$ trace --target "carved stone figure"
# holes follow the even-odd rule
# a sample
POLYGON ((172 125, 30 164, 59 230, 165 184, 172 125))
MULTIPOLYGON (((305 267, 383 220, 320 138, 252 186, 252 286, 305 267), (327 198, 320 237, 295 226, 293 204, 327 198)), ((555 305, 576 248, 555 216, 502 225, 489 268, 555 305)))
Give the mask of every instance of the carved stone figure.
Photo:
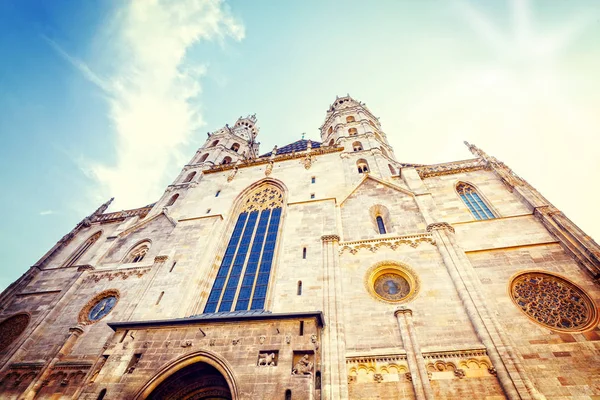
POLYGON ((305 354, 296 364, 293 369, 292 372, 293 375, 308 375, 312 374, 313 367, 313 363, 310 360, 308 354, 305 354))
POLYGON ((259 355, 258 362, 258 366, 275 366, 277 365, 276 360, 276 354, 273 352, 269 353, 260 353, 259 355))

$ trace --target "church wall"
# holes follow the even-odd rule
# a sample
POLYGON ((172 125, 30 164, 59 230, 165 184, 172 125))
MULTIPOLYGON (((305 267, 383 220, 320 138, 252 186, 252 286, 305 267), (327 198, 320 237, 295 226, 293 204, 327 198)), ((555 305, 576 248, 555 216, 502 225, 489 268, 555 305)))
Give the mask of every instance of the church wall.
POLYGON ((343 301, 345 305, 346 345, 348 351, 368 352, 379 349, 387 349, 392 353, 403 348, 398 325, 394 312, 399 304, 389 304, 373 297, 367 289, 367 277, 369 269, 377 263, 385 261, 397 261, 409 266, 420 280, 420 289, 416 296, 405 305, 413 310, 413 316, 421 347, 434 351, 449 349, 481 347, 461 304, 452 282, 435 247, 428 243, 422 243, 416 249, 408 245, 403 245, 395 251, 388 248, 381 248, 375 252, 362 248, 355 255, 345 250, 341 258, 343 301), (354 321, 362 321, 359 326, 354 327, 354 321))
POLYGON ((566 277, 584 289, 596 303, 600 304, 600 291, 593 281, 558 244, 550 244, 511 249, 466 253, 473 265, 488 308, 497 315, 501 324, 514 343, 521 356, 522 362, 535 386, 549 398, 581 398, 600 394, 600 370, 597 363, 597 355, 600 350, 600 331, 597 327, 590 332, 580 333, 561 333, 550 330, 532 321, 513 304, 508 294, 508 287, 511 278, 515 273, 525 270, 541 270, 559 274, 566 277))
POLYGON ((383 206, 389 213, 389 222, 386 228, 388 235, 403 235, 422 232, 426 231, 426 224, 413 197, 410 195, 371 179, 367 179, 341 206, 343 233, 343 240, 356 240, 380 237, 375 220, 375 215, 371 213, 372 207, 383 206))
POLYGON ((331 233, 335 226, 335 207, 334 200, 312 201, 288 205, 283 235, 281 236, 279 258, 273 279, 272 293, 273 297, 272 307, 274 312, 289 312, 321 310, 323 306, 323 261, 321 235, 331 233), (297 294, 299 281, 302 281, 302 295, 297 294), (303 250, 306 246, 306 259, 303 259, 303 250))
POLYGON ((453 224, 454 223, 471 221, 475 219, 454 188, 458 182, 465 182, 474 185, 480 195, 487 203, 498 217, 505 217, 526 214, 531 214, 532 210, 505 186, 493 171, 482 170, 431 177, 422 180, 432 194, 439 213, 440 220, 453 224))
POLYGON ((516 217, 484 220, 465 223, 459 223, 453 225, 456 231, 456 237, 459 244, 465 251, 484 250, 498 248, 543 243, 555 243, 556 239, 546 230, 536 217, 530 214, 516 217))
POLYGON ((305 319, 304 332, 300 336, 298 320, 272 320, 224 322, 205 322, 191 323, 184 327, 154 327, 128 330, 127 337, 123 328, 116 331, 104 354, 111 355, 95 379, 95 383, 86 388, 80 399, 94 399, 103 388, 107 389, 106 400, 131 398, 161 369, 190 354, 206 354, 231 369, 238 390, 239 398, 246 400, 283 398, 287 389, 292 389, 292 399, 308 399, 315 388, 314 376, 292 375, 292 369, 301 355, 307 354, 314 365, 313 371, 320 371, 320 331, 313 319, 305 319), (276 353, 275 366, 258 365, 260 352, 276 353), (142 354, 137 364, 130 364, 134 354, 142 354))

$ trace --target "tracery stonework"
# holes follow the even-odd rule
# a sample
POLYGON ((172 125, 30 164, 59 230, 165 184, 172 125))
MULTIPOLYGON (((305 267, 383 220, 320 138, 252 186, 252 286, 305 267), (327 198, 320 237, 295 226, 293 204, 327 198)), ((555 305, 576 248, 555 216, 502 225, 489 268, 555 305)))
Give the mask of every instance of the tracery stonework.
POLYGON ((410 283, 403 277, 394 273, 386 273, 381 275, 375 280, 374 287, 375 292, 386 300, 395 301, 400 300, 405 297, 410 293, 410 283))
POLYGON ((242 211, 252 212, 253 211, 260 211, 266 209, 271 209, 283 206, 283 194, 278 188, 272 185, 264 185, 256 189, 248 195, 246 200, 244 203, 242 211))
POLYGON ((584 291, 561 277, 542 272, 528 272, 517 276, 511 281, 510 294, 515 304, 529 317, 540 324, 552 329, 562 331, 580 331, 585 330, 593 326, 597 319, 596 312, 593 302, 584 291))

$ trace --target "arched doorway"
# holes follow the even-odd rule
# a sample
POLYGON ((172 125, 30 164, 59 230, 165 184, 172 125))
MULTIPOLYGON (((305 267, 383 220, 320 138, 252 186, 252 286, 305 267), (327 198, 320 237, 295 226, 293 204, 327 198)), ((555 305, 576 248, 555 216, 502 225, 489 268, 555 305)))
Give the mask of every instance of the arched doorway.
POLYGON ((197 362, 181 369, 171 375, 159 384, 146 399, 150 400, 231 400, 232 396, 227 381, 223 376, 215 367, 203 362, 197 362))

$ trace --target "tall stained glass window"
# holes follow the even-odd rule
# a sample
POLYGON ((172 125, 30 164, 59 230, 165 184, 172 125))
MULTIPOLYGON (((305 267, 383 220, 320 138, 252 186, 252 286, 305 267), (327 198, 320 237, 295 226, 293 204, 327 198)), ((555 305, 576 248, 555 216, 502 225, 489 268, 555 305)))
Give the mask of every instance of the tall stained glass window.
POLYGON ((259 310, 264 308, 280 222, 283 202, 283 195, 280 189, 272 185, 263 185, 251 192, 243 201, 243 205, 237 220, 204 310, 205 313, 238 311, 247 310, 259 310))
POLYGON ((496 218, 490 209, 482 199, 474 187, 468 184, 462 182, 457 185, 456 189, 458 193, 471 212, 477 220, 481 220, 490 219, 496 218))

